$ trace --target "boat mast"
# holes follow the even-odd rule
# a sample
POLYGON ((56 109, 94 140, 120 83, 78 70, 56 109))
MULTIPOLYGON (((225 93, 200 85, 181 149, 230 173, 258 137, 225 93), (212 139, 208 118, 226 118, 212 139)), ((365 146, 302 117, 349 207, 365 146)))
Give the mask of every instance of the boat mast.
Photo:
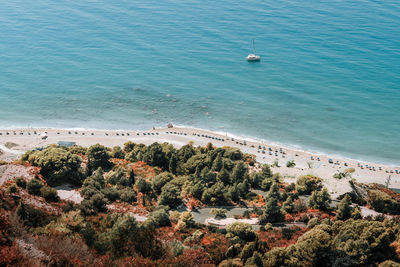
POLYGON ((255 47, 254 38, 252 44, 253 42, 253 54, 255 55, 256 54, 255 51, 255 47))

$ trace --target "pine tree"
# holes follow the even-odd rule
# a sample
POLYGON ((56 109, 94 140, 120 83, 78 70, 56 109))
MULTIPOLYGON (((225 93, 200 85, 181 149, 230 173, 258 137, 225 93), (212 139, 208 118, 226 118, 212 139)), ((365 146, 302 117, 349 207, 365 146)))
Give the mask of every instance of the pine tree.
POLYGON ((133 169, 130 169, 128 175, 128 177, 130 184, 134 184, 135 182, 135 175, 133 169))
POLYGON ((209 142, 206 146, 207 151, 210 151, 214 149, 214 148, 211 142, 209 142))
POLYGON ((196 166, 195 173, 194 172, 194 177, 198 178, 196 179, 201 179, 201 168, 198 166, 196 166))
POLYGON ((223 183, 225 185, 227 185, 231 183, 229 174, 227 170, 223 167, 222 168, 219 172, 217 176, 217 179, 223 183))
POLYGON ((262 179, 261 178, 259 174, 260 173, 252 173, 251 178, 250 176, 251 180, 251 184, 253 188, 260 188, 262 179))
POLYGON ((170 159, 169 164, 169 171, 174 174, 176 174, 178 160, 176 155, 177 154, 173 153, 170 159))
POLYGON ((346 196, 342 199, 337 208, 337 210, 336 219, 341 220, 346 220, 350 218, 352 214, 351 200, 350 196, 347 193, 346 196))
POLYGON ((329 194, 326 188, 325 188, 321 191, 314 191, 311 196, 309 200, 309 205, 312 209, 313 208, 325 211, 329 210, 329 204, 331 203, 331 199, 329 194))
POLYGON ((282 210, 288 213, 294 212, 293 211, 294 207, 292 197, 290 196, 288 196, 286 200, 283 204, 282 206, 282 210))
POLYGON ((221 170, 223 164, 222 159, 221 153, 219 153, 213 162, 212 169, 213 171, 217 171, 217 172, 221 170))
POLYGON ((270 189, 267 194, 265 207, 263 211, 263 215, 260 218, 260 222, 263 223, 271 222, 271 223, 283 221, 284 217, 284 216, 278 203, 280 197, 279 188, 277 184, 273 183, 270 189))
POLYGON ((232 172, 231 178, 232 182, 241 182, 243 179, 248 170, 246 164, 241 161, 239 163, 235 164, 235 165, 232 172))
POLYGON ((272 172, 269 165, 268 164, 264 164, 262 167, 261 174, 263 179, 267 178, 271 178, 273 176, 272 173, 272 172))
POLYGON ((278 201, 280 198, 279 188, 278 184, 274 182, 271 186, 268 192, 266 197, 267 199, 272 198, 276 199, 278 201))
POLYGON ((284 216, 278 204, 278 200, 275 198, 268 198, 266 202, 265 209, 264 207, 263 213, 260 218, 260 223, 264 224, 268 222, 273 223, 277 222, 281 222, 284 220, 284 216))

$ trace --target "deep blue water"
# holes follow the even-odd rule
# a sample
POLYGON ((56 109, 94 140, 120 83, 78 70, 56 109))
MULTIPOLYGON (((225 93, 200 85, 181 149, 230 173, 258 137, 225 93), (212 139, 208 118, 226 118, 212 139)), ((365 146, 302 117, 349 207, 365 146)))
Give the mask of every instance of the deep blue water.
POLYGON ((25 126, 75 127, 121 129, 148 128, 152 126, 164 126, 170 121, 176 124, 229 132, 328 153, 341 154, 349 157, 398 164, 400 160, 400 8, 398 0, 372 1, 337 0, 333 1, 308 0, 302 1, 171 0, 163 1, 71 1, 61 0, 17 1, 0 2, 0 127, 25 126), (253 64, 245 61, 254 37, 262 62, 253 64))

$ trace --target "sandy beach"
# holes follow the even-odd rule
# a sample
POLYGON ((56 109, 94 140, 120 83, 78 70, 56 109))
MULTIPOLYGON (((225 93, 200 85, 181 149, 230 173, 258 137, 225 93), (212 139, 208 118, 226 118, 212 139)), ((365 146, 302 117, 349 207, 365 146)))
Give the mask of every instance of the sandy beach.
POLYGON ((24 152, 38 147, 42 147, 62 141, 74 142, 78 145, 89 146, 98 143, 110 147, 121 146, 128 141, 149 145, 154 142, 169 142, 178 148, 191 142, 196 146, 204 146, 209 142, 218 147, 225 146, 238 147, 245 153, 255 154, 258 162, 272 164, 277 160, 279 167, 273 167, 273 172, 279 172, 286 182, 294 182, 299 176, 309 174, 320 176, 334 198, 350 190, 348 178, 337 179, 332 177, 335 173, 342 172, 349 168, 354 168, 355 172, 350 175, 359 182, 384 184, 390 175, 390 188, 400 189, 400 166, 390 166, 335 157, 259 142, 252 140, 239 139, 231 136, 199 129, 174 127, 172 128, 159 128, 147 131, 109 130, 34 128, 5 129, 0 131, 0 159, 10 161, 17 158, 24 152), (296 167, 286 167, 286 163, 291 160, 295 161, 296 167))

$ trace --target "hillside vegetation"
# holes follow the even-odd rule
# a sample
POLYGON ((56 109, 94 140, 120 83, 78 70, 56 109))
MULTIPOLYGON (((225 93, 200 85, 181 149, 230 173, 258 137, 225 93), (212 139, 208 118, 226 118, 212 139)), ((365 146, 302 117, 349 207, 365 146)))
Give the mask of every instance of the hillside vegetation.
POLYGON ((24 154, 18 162, 10 163, 31 167, 32 178, 12 177, 0 187, 0 265, 40 265, 61 266, 89 265, 104 266, 114 265, 143 266, 364 266, 372 265, 393 266, 400 261, 400 223, 397 217, 378 216, 362 218, 359 205, 366 205, 384 213, 398 214, 399 204, 396 193, 378 186, 372 186, 362 191, 344 195, 339 204, 333 205, 328 191, 322 186, 322 178, 310 175, 299 177, 296 184, 284 184, 278 173, 273 173, 268 165, 259 164, 253 155, 243 154, 239 149, 227 147, 215 148, 211 143, 204 147, 195 147, 189 144, 177 149, 168 143, 147 145, 128 142, 122 147, 107 148, 99 144, 87 148, 75 146, 68 148, 52 145, 42 150, 30 151, 24 154), (256 227, 237 221, 225 227, 206 225, 194 219, 193 211, 210 206, 217 220, 227 217, 225 207, 248 207, 239 218, 256 218, 260 224, 256 227), (84 197, 82 201, 71 202, 60 196, 55 187, 66 184, 71 185, 84 197), (368 198, 367 202, 360 194, 368 198))

